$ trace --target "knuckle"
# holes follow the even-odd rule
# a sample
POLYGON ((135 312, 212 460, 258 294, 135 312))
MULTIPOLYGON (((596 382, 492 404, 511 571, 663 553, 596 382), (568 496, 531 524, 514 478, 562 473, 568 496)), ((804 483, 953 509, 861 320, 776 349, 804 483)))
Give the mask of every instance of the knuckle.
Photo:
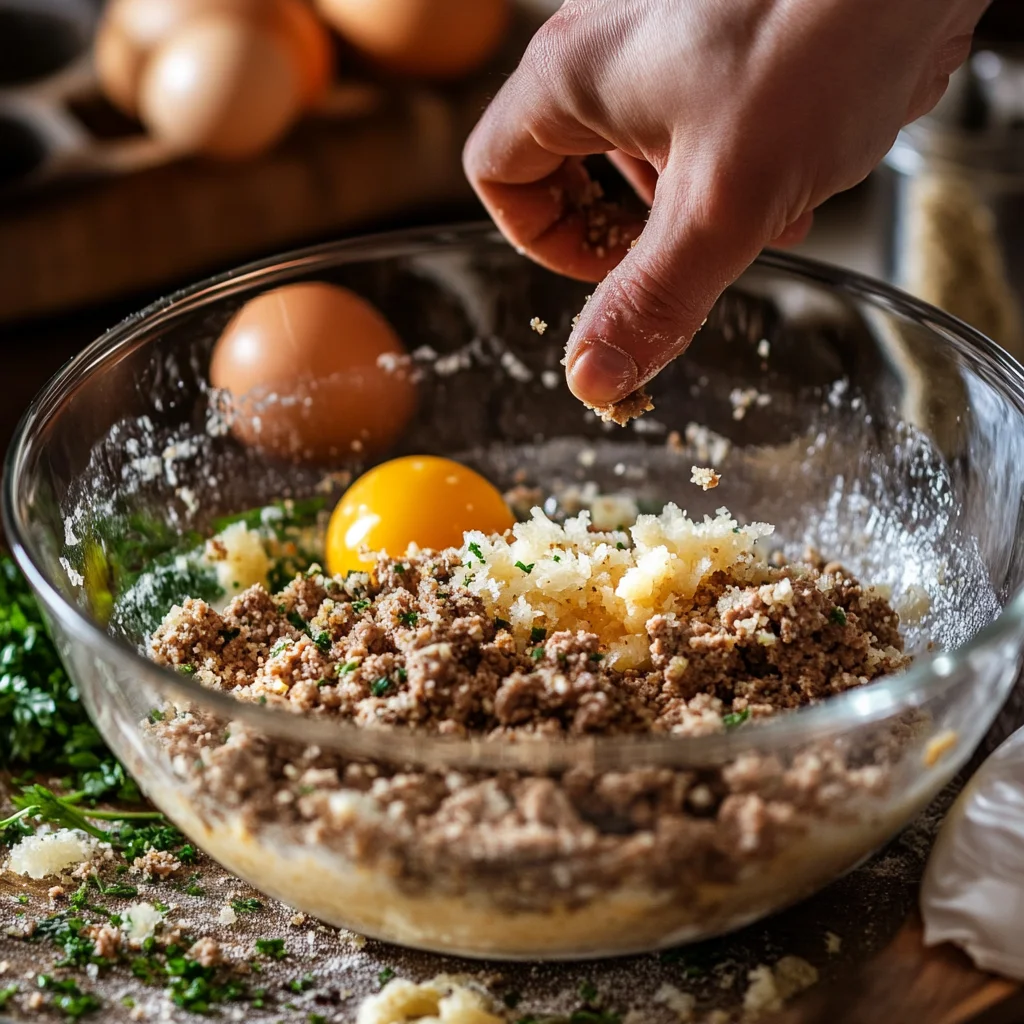
POLYGON ((616 304, 626 309, 632 318, 650 323, 672 325, 676 331, 687 329, 692 323, 699 320, 695 304, 685 289, 674 282, 668 271, 649 260, 634 260, 627 270, 620 268, 607 279, 616 304))

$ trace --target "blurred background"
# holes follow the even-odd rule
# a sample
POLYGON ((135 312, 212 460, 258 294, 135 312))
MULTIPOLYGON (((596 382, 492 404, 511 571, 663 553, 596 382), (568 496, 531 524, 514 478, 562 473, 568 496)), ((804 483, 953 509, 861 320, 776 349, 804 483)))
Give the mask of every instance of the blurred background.
MULTIPOLYGON (((156 297, 206 275, 292 247, 369 231, 481 218, 458 159, 465 136, 539 24, 558 6, 558 0, 73 0, 0 0, 0 356, 8 400, 0 403, 0 446, 6 444, 27 402, 52 372, 106 328, 156 297)), ((907 129, 875 176, 824 207, 804 248, 808 253, 888 279, 964 318, 1021 357, 1024 345, 1019 308, 1024 284, 1024 5, 1017 0, 994 0, 982 24, 973 55, 934 114, 907 129)))

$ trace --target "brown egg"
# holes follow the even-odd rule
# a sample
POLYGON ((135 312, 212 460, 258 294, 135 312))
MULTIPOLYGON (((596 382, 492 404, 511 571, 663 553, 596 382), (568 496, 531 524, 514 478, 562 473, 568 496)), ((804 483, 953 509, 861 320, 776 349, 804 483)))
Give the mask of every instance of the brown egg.
POLYGON ((475 69, 491 56, 500 43, 508 22, 509 6, 507 0, 315 0, 323 16, 349 42, 382 67, 402 74, 439 79, 455 78, 475 69))
POLYGON ((102 90, 112 102, 126 113, 133 116, 137 113, 139 85, 144 68, 154 49, 168 38, 173 32, 199 15, 214 12, 249 18, 266 13, 273 5, 272 0, 113 0, 106 8, 96 36, 94 52, 96 68, 102 90))
POLYGON ((416 390, 403 357, 406 349, 391 326, 373 306, 349 290, 324 282, 290 284, 267 292, 249 301, 232 319, 215 345, 210 366, 210 383, 232 394, 234 414, 232 430, 241 441, 277 455, 317 459, 383 453, 402 433, 415 410, 416 390))
POLYGON ((180 28, 153 53, 142 76, 139 98, 139 116, 150 132, 176 149, 226 158, 247 158, 271 146, 289 129, 301 111, 302 83, 289 46, 280 36, 258 22, 217 14, 199 16, 180 28))
POLYGON ((303 107, 309 107, 320 101, 328 89, 334 72, 334 52, 328 31, 305 0, 276 0, 264 16, 272 27, 286 38, 293 51, 293 57, 299 70, 303 85, 303 107))

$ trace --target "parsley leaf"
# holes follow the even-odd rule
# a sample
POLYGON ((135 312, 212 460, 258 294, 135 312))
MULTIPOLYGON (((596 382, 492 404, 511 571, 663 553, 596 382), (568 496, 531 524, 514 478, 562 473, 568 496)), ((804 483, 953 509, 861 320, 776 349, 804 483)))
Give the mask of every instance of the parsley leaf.
POLYGON ((521 560, 514 563, 516 568, 518 568, 526 574, 530 574, 536 563, 524 564, 521 560))
POLYGON ((232 909, 241 914, 254 913, 260 911, 263 907, 262 903, 259 899, 253 898, 236 898, 229 901, 232 909))
POLYGON ((406 612, 399 613, 398 618, 400 624, 409 627, 416 625, 418 621, 418 613, 414 611, 408 611, 406 612))
POLYGON ((745 709, 737 713, 731 713, 723 716, 722 721, 726 729, 732 729, 741 725, 749 719, 751 714, 749 709, 745 709))
POLYGON ((391 980, 395 977, 396 972, 389 966, 387 966, 378 973, 378 981, 382 989, 391 980))
POLYGON ((53 994, 51 1003, 63 1012, 67 1018, 75 1020, 99 1009, 102 1005, 99 999, 91 992, 83 992, 72 979, 58 980, 48 975, 38 975, 37 980, 38 987, 53 994))
POLYGON ((835 606, 832 610, 829 617, 832 622, 840 626, 846 626, 848 620, 845 610, 839 606, 835 606))
POLYGON ((282 939, 258 939, 255 944, 257 952, 269 958, 277 960, 283 959, 289 955, 285 947, 285 941, 282 939))
POLYGON ((372 696, 377 697, 383 697, 387 692, 391 685, 391 680, 386 677, 380 677, 372 683, 370 688, 372 696))

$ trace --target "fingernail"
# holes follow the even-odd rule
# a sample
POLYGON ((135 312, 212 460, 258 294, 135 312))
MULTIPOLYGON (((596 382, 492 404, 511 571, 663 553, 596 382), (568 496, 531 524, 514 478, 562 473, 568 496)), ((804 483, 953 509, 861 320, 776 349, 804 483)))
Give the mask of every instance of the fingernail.
POLYGON ((636 362, 628 353, 603 341, 592 341, 585 344, 569 366, 567 376, 569 387, 578 398, 593 405, 604 405, 613 403, 627 396, 635 390, 639 381, 639 372, 636 362))

